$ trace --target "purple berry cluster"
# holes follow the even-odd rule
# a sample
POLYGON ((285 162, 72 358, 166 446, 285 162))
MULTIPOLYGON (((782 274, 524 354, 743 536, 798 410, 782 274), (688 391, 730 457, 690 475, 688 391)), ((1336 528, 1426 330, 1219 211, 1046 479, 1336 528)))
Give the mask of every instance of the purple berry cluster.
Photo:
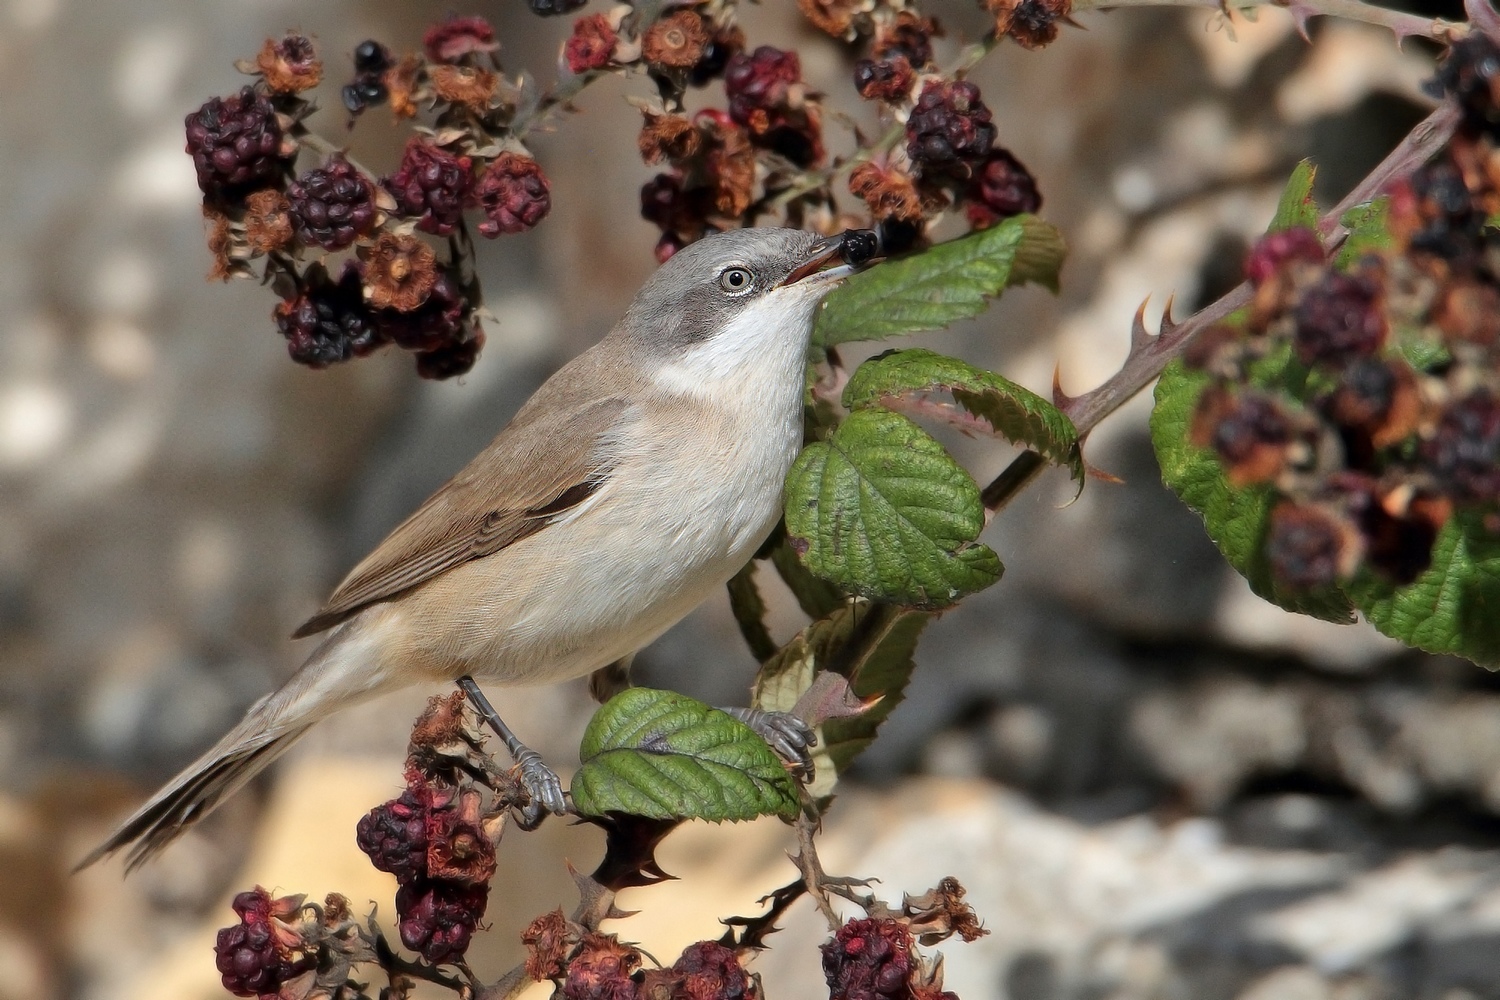
POLYGON ((377 869, 394 874, 399 884, 396 902, 401 943, 436 965, 462 958, 487 904, 490 880, 495 872, 495 849, 480 815, 480 793, 472 790, 462 791, 437 785, 418 772, 410 773, 407 788, 400 796, 372 809, 357 825, 356 842, 377 869))
POLYGON ((276 995, 283 985, 315 968, 317 964, 317 951, 309 948, 296 927, 302 908, 302 896, 273 899, 265 889, 257 887, 235 896, 231 906, 240 918, 239 923, 219 930, 215 944, 216 964, 226 990, 235 995, 245 997, 276 995))
POLYGON ((264 260, 260 276, 283 297, 272 316, 294 362, 322 369, 393 345, 415 353, 418 375, 441 380, 469 372, 483 347, 478 295, 465 212, 478 213, 477 231, 487 237, 530 230, 544 219, 551 207, 550 185, 540 166, 506 135, 508 108, 499 98, 494 29, 480 17, 451 17, 426 31, 421 53, 398 57, 376 40, 363 41, 352 53, 354 79, 343 87, 344 106, 353 114, 387 103, 398 120, 417 117, 424 106, 432 109, 431 126, 409 140, 395 169, 378 179, 337 150, 296 173, 297 159, 313 143, 305 122, 317 109, 305 93, 318 85, 324 72, 311 39, 295 34, 267 40, 256 60, 237 64, 258 79, 235 95, 210 100, 185 119, 186 151, 192 156, 204 196, 214 277, 257 276, 252 262, 264 260), (452 239, 445 248, 426 243, 414 232, 452 239))
POLYGON ((1254 296, 1244 320, 1205 332, 1191 348, 1185 362, 1213 376, 1194 411, 1190 440, 1215 452, 1231 486, 1271 488, 1275 504, 1268 521, 1264 553, 1273 577, 1295 591, 1339 585, 1368 570, 1397 585, 1409 584, 1430 567, 1434 543, 1451 516, 1469 510, 1500 530, 1500 237, 1488 223, 1500 209, 1500 85, 1500 48, 1478 32, 1454 44, 1437 77, 1463 111, 1464 122, 1442 152, 1388 189, 1380 232, 1340 262, 1329 261, 1317 232, 1301 226, 1270 234, 1255 244, 1245 266, 1254 296))

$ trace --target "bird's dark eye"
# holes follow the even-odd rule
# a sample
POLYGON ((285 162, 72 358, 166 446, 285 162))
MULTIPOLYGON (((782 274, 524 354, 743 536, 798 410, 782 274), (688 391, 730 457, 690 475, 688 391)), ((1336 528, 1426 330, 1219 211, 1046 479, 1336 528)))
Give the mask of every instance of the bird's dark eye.
POLYGON ((744 267, 731 267, 726 269, 721 273, 719 281, 722 290, 731 294, 738 294, 746 292, 753 286, 753 275, 744 267))

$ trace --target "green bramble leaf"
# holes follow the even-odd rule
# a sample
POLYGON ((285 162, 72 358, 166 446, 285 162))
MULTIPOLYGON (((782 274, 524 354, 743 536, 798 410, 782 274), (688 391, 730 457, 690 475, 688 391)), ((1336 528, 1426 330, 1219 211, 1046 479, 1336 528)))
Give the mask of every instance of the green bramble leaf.
POLYGON ((1010 218, 986 229, 852 276, 828 296, 818 314, 812 338, 815 350, 851 341, 869 340, 946 327, 953 322, 981 314, 990 298, 997 297, 1008 287, 1032 281, 1056 291, 1059 272, 1066 250, 1060 231, 1031 215, 1010 218))
POLYGON ((1275 232, 1296 227, 1316 228, 1320 218, 1319 208, 1312 196, 1312 189, 1317 168, 1306 158, 1295 168, 1284 189, 1268 232, 1275 232))
POLYGON ((847 592, 908 607, 941 608, 994 583, 1004 570, 995 552, 975 540, 985 524, 978 485, 934 438, 907 418, 879 407, 854 410, 828 439, 805 447, 787 478, 785 518, 789 540, 811 572, 838 585, 847 592))
POLYGON ((570 789, 575 809, 584 817, 620 813, 656 819, 748 820, 768 813, 792 818, 798 809, 797 789, 788 771, 766 742, 747 726, 722 711, 673 692, 634 687, 614 697, 597 711, 587 728, 580 748, 581 766, 573 778, 570 789))
POLYGON ((1186 370, 1180 361, 1174 361, 1163 373, 1157 386, 1150 424, 1152 440, 1164 483, 1185 503, 1204 519, 1206 530, 1231 566, 1244 576, 1255 594, 1288 610, 1339 623, 1350 623, 1353 618, 1350 600, 1335 587, 1304 591, 1282 586, 1274 579, 1265 552, 1265 540, 1276 491, 1266 485, 1240 489, 1230 486, 1217 459, 1210 450, 1195 447, 1188 441, 1189 427, 1199 396, 1211 380, 1208 374, 1186 370))
POLYGON ((770 561, 797 601, 804 614, 810 619, 816 621, 848 603, 848 596, 834 584, 815 575, 805 566, 788 541, 784 539, 770 552, 770 561))
POLYGON ((1389 230, 1389 196, 1382 196, 1370 202, 1354 206, 1341 217, 1340 222, 1348 233, 1335 258, 1335 266, 1341 270, 1346 270, 1366 255, 1391 249, 1395 245, 1389 230))
POLYGON ((900 702, 914 667, 913 655, 921 634, 933 617, 932 613, 861 601, 848 604, 805 628, 762 666, 754 684, 752 705, 766 711, 791 711, 821 672, 834 671, 848 679, 854 694, 864 700, 878 696, 880 700, 863 712, 850 718, 829 718, 816 727, 818 742, 811 753, 815 772, 808 790, 816 799, 831 793, 838 779, 873 740, 880 725, 900 702))
POLYGON ((861 365, 850 379, 843 396, 844 405, 851 410, 879 404, 883 399, 921 393, 948 392, 965 411, 987 422, 999 434, 1014 443, 1036 451, 1054 464, 1067 466, 1081 487, 1083 480, 1083 466, 1077 433, 1070 419, 1047 400, 997 374, 976 367, 957 359, 921 349, 888 352, 861 365))
POLYGON ((1500 666, 1500 535, 1487 529, 1481 513, 1467 511, 1454 514, 1442 528, 1433 547, 1431 567, 1409 585, 1398 588, 1366 567, 1346 587, 1361 612, 1379 631, 1404 643, 1430 652, 1460 655, 1492 670, 1500 666))

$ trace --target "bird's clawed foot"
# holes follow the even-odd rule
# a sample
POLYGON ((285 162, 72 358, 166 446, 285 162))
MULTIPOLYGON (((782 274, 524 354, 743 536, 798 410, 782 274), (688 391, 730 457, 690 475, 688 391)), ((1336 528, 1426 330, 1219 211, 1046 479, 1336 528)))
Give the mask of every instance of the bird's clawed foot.
POLYGON ((535 750, 522 746, 515 758, 520 772, 520 779, 529 796, 530 801, 520 812, 519 826, 523 829, 530 830, 536 828, 548 814, 564 815, 571 810, 559 776, 547 765, 535 750))
POLYGON ((769 712, 751 708, 727 708, 722 710, 742 722, 763 738, 774 751, 800 776, 811 776, 813 769, 811 750, 817 743, 814 728, 792 714, 780 712, 769 712))

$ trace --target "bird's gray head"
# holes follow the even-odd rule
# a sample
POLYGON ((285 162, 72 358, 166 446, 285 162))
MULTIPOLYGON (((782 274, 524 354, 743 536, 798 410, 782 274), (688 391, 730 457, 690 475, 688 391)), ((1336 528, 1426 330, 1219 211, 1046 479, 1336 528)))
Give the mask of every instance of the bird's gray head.
MULTIPOLYGON (((801 341, 804 350, 816 304, 854 268, 850 265, 825 267, 840 262, 846 236, 825 238, 804 231, 780 228, 747 228, 712 234, 676 252, 644 285, 632 303, 619 329, 637 346, 661 357, 679 357, 713 341, 732 340, 747 350, 756 346, 751 342, 791 338, 801 341)), ((737 354, 730 343, 716 345, 737 354)))

